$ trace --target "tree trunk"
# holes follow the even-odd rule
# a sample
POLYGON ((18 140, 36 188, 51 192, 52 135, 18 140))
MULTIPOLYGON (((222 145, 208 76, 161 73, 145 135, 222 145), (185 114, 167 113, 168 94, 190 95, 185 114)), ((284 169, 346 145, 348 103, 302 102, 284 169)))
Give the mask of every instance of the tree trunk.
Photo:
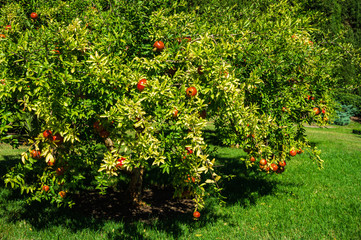
POLYGON ((131 179, 127 192, 131 202, 138 204, 141 202, 141 198, 142 186, 143 180, 144 168, 140 167, 141 168, 134 168, 131 174, 131 179))
MULTIPOLYGON (((139 204, 141 201, 141 197, 143 178, 144 169, 145 168, 141 167, 139 168, 135 168, 130 172, 131 176, 131 180, 127 191, 127 197, 129 197, 129 202, 136 204, 139 204)), ((112 151, 114 149, 114 145, 112 140, 109 137, 104 140, 105 144, 108 150, 108 151, 112 151)))
POLYGON ((104 140, 105 145, 110 153, 113 149, 114 147, 113 141, 112 141, 109 137, 104 140))

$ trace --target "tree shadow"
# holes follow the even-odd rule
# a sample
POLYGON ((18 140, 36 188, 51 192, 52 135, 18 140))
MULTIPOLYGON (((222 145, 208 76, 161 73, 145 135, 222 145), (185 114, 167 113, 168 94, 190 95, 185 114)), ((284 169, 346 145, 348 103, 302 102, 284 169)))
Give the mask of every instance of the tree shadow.
POLYGON ((245 206, 256 203, 257 199, 263 196, 272 194, 278 182, 274 180, 268 179, 264 172, 259 172, 255 166, 252 167, 252 169, 247 169, 246 165, 238 159, 242 156, 235 158, 223 158, 218 156, 217 160, 219 160, 225 167, 222 169, 218 170, 219 173, 226 176, 233 175, 234 177, 229 179, 222 182, 223 189, 222 193, 226 198, 227 205, 231 205, 236 203, 245 206))
POLYGON ((95 232, 103 228, 109 222, 120 223, 121 227, 116 231, 107 233, 110 239, 127 239, 131 238, 140 239, 146 239, 144 232, 140 230, 139 225, 153 226, 164 232, 171 233, 175 236, 181 236, 183 232, 181 225, 193 223, 192 214, 195 205, 191 199, 172 199, 173 193, 172 189, 144 189, 142 201, 143 199, 144 204, 136 206, 130 204, 125 201, 123 192, 110 191, 105 195, 100 195, 96 192, 84 192, 72 196, 76 204, 73 208, 61 207, 59 208, 47 202, 33 202, 27 204, 23 195, 20 195, 19 191, 0 188, 0 217, 7 222, 15 223, 24 220, 31 225, 34 230, 42 231, 56 226, 60 226, 67 229, 68 232, 75 233, 84 229, 92 230, 95 232))
POLYGON ((1 160, 0 163, 0 179, 7 173, 8 169, 9 169, 14 166, 18 163, 20 158, 21 158, 20 155, 3 155, 4 160, 1 160))
POLYGON ((317 147, 315 146, 320 145, 321 142, 319 141, 310 141, 309 144, 312 148, 317 147))
POLYGON ((216 146, 224 146, 224 145, 221 140, 217 135, 214 130, 206 129, 203 132, 203 136, 205 140, 206 143, 209 144, 216 146))

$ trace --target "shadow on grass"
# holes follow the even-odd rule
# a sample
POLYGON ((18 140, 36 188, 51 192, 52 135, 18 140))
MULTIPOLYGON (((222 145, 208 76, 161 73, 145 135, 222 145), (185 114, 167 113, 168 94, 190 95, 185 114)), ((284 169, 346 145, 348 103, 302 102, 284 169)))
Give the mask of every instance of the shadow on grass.
MULTIPOLYGON (((242 162, 240 160, 241 157, 247 157, 241 155, 234 157, 227 158, 217 154, 214 156, 217 160, 223 167, 216 169, 217 173, 226 176, 232 175, 236 176, 228 181, 227 180, 222 182, 222 187, 223 189, 222 194, 226 199, 227 204, 233 204, 237 203, 245 206, 247 205, 256 203, 257 198, 267 195, 272 194, 274 187, 277 182, 271 180, 267 178, 266 174, 258 171, 256 166, 252 169, 247 169, 246 165, 242 162)), ((204 135, 206 143, 215 146, 224 147, 224 145, 219 137, 218 138, 214 130, 208 129, 204 131, 204 135)))
POLYGON ((21 157, 20 155, 4 155, 1 157, 5 160, 0 160, 0 180, 5 175, 8 170, 9 169, 14 166, 20 161, 21 157))
POLYGON ((228 175, 234 175, 234 177, 229 180, 226 180, 222 182, 223 188, 222 194, 227 198, 227 204, 234 204, 236 203, 245 206, 256 203, 257 199, 263 196, 268 195, 273 193, 274 188, 277 183, 276 181, 268 179, 265 173, 258 172, 255 165, 253 170, 251 170, 246 167, 244 163, 239 160, 240 157, 234 158, 223 158, 218 156, 216 159, 224 165, 223 169, 217 169, 221 174, 228 175))
MULTIPOLYGON (((124 202, 124 191, 109 191, 107 195, 99 195, 96 191, 77 194, 72 196, 76 204, 73 209, 63 208, 57 208, 48 203, 33 202, 29 205, 25 203, 24 196, 20 195, 20 191, 5 189, 1 180, 0 187, 0 217, 9 221, 14 222, 25 220, 32 225, 34 229, 39 230, 50 229, 55 226, 61 226, 74 233, 84 229, 94 230, 94 232, 104 231, 108 232, 108 237, 115 239, 127 239, 131 238, 146 239, 146 234, 143 230, 145 226, 151 227, 171 235, 175 238, 181 237, 184 233, 184 224, 191 231, 203 227, 211 222, 216 222, 221 218, 227 217, 218 211, 213 210, 218 207, 215 199, 209 199, 206 208, 202 210, 202 218, 196 222, 192 216, 194 209, 194 202, 190 199, 173 199, 173 190, 169 188, 149 188, 144 190, 142 201, 146 204, 135 207, 124 202), (104 229, 110 221, 118 224, 115 231, 104 229)), ((219 175, 235 175, 231 180, 222 180, 222 194, 226 199, 227 205, 237 204, 245 207, 255 204, 259 198, 266 195, 272 194, 278 181, 267 179, 264 174, 257 171, 251 171, 239 160, 241 156, 224 157, 216 155, 217 160, 223 167, 216 168, 219 175)), ((1 161, 0 176, 4 175, 8 169, 18 162, 18 156, 4 156, 5 161, 1 161)), ((214 131, 206 131, 207 143, 214 145, 222 146, 216 137, 214 131)))
POLYGON ((224 145, 219 137, 218 138, 214 130, 207 129, 203 131, 203 135, 205 139, 205 141, 208 145, 209 144, 216 146, 224 146, 224 145))
POLYGON ((322 142, 320 141, 310 141, 309 143, 312 148, 313 148, 322 144, 322 142))
MULTIPOLYGON (((162 190, 154 189, 145 189, 143 199, 148 205, 135 207, 123 202, 121 192, 111 192, 104 196, 99 195, 94 192, 88 192, 81 195, 73 196, 77 204, 71 209, 65 207, 57 208, 49 203, 43 202, 31 202, 29 206, 25 200, 25 196, 20 195, 19 191, 7 189, 0 187, 0 217, 6 222, 16 223, 24 220, 31 225, 34 230, 41 231, 51 230, 55 227, 61 227, 71 234, 75 234, 79 231, 86 229, 95 233, 101 231, 107 233, 109 239, 146 239, 145 233, 142 226, 150 226, 175 236, 181 236, 183 233, 182 225, 194 226, 194 221, 192 217, 194 207, 193 201, 189 199, 183 200, 176 200, 172 199, 172 191, 166 189, 162 190), (107 229, 108 222, 117 230, 107 229)), ((197 226, 201 226, 198 222, 197 226)))

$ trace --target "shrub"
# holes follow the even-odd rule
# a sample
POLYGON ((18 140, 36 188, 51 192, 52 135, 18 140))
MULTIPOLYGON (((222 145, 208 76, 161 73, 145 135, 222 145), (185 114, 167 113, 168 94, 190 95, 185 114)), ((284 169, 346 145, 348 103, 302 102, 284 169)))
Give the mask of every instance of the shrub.
POLYGON ((335 95, 335 100, 341 104, 342 105, 347 106, 351 106, 354 108, 351 112, 350 110, 350 114, 354 114, 351 116, 361 116, 361 96, 358 96, 358 95, 345 92, 343 92, 338 91, 335 95))
POLYGON ((274 167, 306 149, 318 163, 322 163, 317 149, 311 147, 305 134, 304 123, 314 122, 324 126, 335 112, 331 91, 335 80, 330 73, 337 63, 338 55, 313 41, 309 16, 299 16, 299 5, 275 1, 267 5, 257 1, 252 5, 215 8, 211 5, 191 6, 185 1, 120 1, 112 2, 100 1, 44 1, 6 4, 1 10, 0 24, 13 26, 6 37, 0 40, 0 76, 4 83, 0 87, 0 100, 3 105, 2 114, 13 113, 12 118, 4 118, 2 125, 10 129, 24 122, 26 113, 34 117, 34 133, 27 136, 29 151, 23 153, 21 162, 7 173, 5 180, 6 184, 30 194, 31 200, 46 200, 55 203, 72 205, 71 194, 92 186, 104 193, 108 187, 127 184, 130 201, 139 200, 144 175, 164 176, 175 189, 175 196, 180 197, 186 192, 194 196, 196 207, 202 207, 208 184, 218 191, 221 178, 213 167, 216 160, 211 158, 203 133, 208 120, 214 120, 220 141, 227 145, 237 144, 248 153, 247 157, 241 159, 250 169, 270 173, 282 173, 284 166, 274 167), (37 11, 39 17, 34 20, 28 16, 33 11, 37 11), (153 45, 161 40, 164 44, 153 45), (44 184, 50 189, 43 191, 44 184))
POLYGON ((341 105, 341 110, 337 111, 336 112, 337 116, 335 120, 334 119, 334 124, 344 126, 344 125, 348 125, 350 122, 350 117, 354 116, 354 115, 357 111, 357 109, 352 105, 341 105))

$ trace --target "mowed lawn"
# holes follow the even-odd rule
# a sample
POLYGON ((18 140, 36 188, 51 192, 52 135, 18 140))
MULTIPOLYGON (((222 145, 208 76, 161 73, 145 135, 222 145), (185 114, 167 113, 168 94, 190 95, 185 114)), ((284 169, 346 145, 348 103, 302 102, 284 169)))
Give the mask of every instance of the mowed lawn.
MULTIPOLYGON (((208 239, 361 239, 361 135, 353 134, 352 129, 361 129, 361 125, 354 122, 350 125, 341 127, 319 128, 307 127, 307 134, 312 143, 322 150, 321 156, 324 161, 324 169, 319 170, 306 154, 298 155, 288 162, 284 173, 279 175, 271 175, 246 172, 243 164, 239 162, 239 158, 245 155, 243 151, 235 148, 225 148, 213 145, 218 148, 217 159, 220 167, 216 170, 224 174, 233 174, 235 177, 228 181, 223 181, 223 195, 227 197, 225 206, 219 206, 214 199, 209 198, 206 209, 202 210, 200 220, 194 221, 190 213, 147 221, 139 221, 95 219, 77 214, 67 209, 57 209, 49 207, 45 204, 33 204, 29 207, 22 196, 12 190, 4 188, 3 178, 0 184, 0 239, 208 239)), ((8 146, 0 145, 0 175, 5 175, 5 170, 14 164, 21 150, 13 150, 8 146)), ((213 132, 208 131, 208 142, 215 144, 212 140, 213 132)))

